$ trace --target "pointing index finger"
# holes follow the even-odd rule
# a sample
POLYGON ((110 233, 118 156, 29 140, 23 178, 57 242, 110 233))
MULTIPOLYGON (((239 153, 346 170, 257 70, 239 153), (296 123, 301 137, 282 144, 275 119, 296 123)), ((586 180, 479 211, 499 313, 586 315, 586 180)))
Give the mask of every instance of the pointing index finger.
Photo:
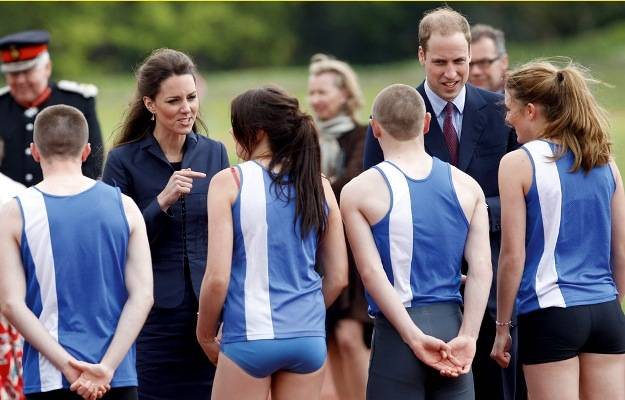
POLYGON ((196 171, 191 170, 190 168, 186 168, 179 171, 180 174, 186 177, 195 178, 202 178, 206 177, 206 174, 202 172, 196 171))

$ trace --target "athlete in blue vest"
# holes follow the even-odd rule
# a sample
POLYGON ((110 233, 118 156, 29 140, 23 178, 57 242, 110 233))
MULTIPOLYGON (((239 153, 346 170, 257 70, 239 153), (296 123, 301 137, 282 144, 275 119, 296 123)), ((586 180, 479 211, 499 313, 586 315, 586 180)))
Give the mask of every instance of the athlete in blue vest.
POLYGON ((341 196, 341 208, 349 241, 368 296, 370 313, 375 317, 374 334, 367 392, 367 399, 474 399, 473 382, 470 370, 475 351, 476 341, 488 297, 492 274, 491 270, 487 212, 483 192, 473 179, 453 166, 427 154, 424 148, 424 134, 428 131, 430 119, 420 95, 414 88, 404 85, 391 85, 380 92, 374 102, 371 120, 372 129, 382 148, 385 160, 352 180, 344 189, 341 196), (461 312, 462 298, 460 294, 462 257, 467 260, 469 269, 465 285, 464 317, 461 312))
POLYGON ((498 278, 497 333, 491 356, 503 367, 508 365, 512 306, 518 301, 519 323, 519 359, 523 366, 529 394, 532 399, 625 399, 625 317, 620 307, 625 289, 625 196, 619 171, 612 158, 607 119, 587 86, 588 76, 579 68, 571 64, 560 66, 547 62, 531 62, 509 74, 505 89, 506 119, 516 130, 522 148, 506 155, 500 164, 499 177, 502 211, 502 242, 498 278))
POLYGON ((325 330, 325 308, 331 304, 347 283, 347 256, 340 212, 329 181, 321 176, 318 135, 311 116, 300 112, 297 99, 276 88, 266 87, 245 92, 234 99, 231 106, 232 132, 237 144, 237 155, 246 162, 216 174, 210 184, 208 194, 208 260, 201 291, 197 333, 199 342, 213 363, 218 359, 212 394, 213 400, 228 399, 253 399, 266 400, 269 392, 273 400, 292 399, 319 399, 326 355, 325 330), (216 338, 222 311, 223 321, 220 353, 216 338), (323 280, 316 271, 318 265, 324 272, 323 280))
POLYGON ((47 108, 37 116, 34 126, 34 143, 30 146, 34 159, 42 165, 43 181, 21 193, 2 209, 0 217, 4 225, 0 232, 0 310, 26 339, 23 358, 26 399, 52 399, 97 398, 127 400, 137 399, 134 342, 152 304, 152 278, 149 248, 143 218, 134 202, 116 189, 82 175, 81 165, 90 153, 87 122, 80 111, 70 106, 56 105, 47 108))

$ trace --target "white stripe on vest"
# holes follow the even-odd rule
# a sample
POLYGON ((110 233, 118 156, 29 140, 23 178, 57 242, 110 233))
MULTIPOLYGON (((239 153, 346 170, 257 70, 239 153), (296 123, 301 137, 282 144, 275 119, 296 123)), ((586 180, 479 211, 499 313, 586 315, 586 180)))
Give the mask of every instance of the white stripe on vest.
POLYGON ((410 192, 406 178, 397 168, 387 162, 384 162, 377 165, 384 173, 388 181, 392 191, 391 198, 392 203, 389 218, 389 245, 391 262, 394 281, 394 287, 405 307, 409 307, 413 298, 410 281, 412 265, 413 241, 413 220, 412 216, 410 192))
POLYGON ((246 256, 246 268, 244 289, 245 293, 245 310, 247 340, 274 339, 274 334, 269 289, 268 253, 266 207, 266 200, 264 182, 264 169, 254 162, 247 162, 240 165, 242 174, 240 200, 240 216, 246 256))
POLYGON ((548 142, 536 140, 524 145, 533 158, 536 184, 540 206, 544 237, 544 249, 538 265, 535 281, 537 298, 541 308, 566 306, 562 293, 557 283, 558 278, 555 260, 555 249, 559 233, 561 217, 562 194, 560 180, 555 160, 550 159, 554 154, 548 142))
MULTIPOLYGON (((35 273, 40 289, 40 295, 42 303, 42 309, 39 320, 52 337, 58 342, 58 303, 57 299, 55 265, 52 251, 47 211, 42 193, 32 187, 22 192, 18 197, 23 211, 25 235, 35 267, 35 273)), ((62 373, 48 360, 39 352, 39 369, 41 384, 41 391, 48 391, 62 388, 62 373)))

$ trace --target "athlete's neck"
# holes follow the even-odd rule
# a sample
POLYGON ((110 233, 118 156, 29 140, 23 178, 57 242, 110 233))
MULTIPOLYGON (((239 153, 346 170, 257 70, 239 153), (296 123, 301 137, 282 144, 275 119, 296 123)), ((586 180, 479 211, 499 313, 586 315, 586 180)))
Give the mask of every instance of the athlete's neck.
POLYGON ((385 161, 390 161, 399 167, 404 173, 412 178, 421 179, 429 175, 432 163, 432 157, 425 152, 422 140, 412 140, 408 141, 394 141, 390 143, 384 143, 383 150, 385 161))
POLYGON ((271 160, 273 155, 266 137, 265 135, 253 150, 249 158, 250 160, 254 160, 258 162, 266 167, 268 166, 271 160))
POLYGON ((94 180, 84 176, 81 170, 81 162, 78 160, 57 160, 50 162, 45 162, 42 160, 41 164, 44 180, 35 186, 43 192, 48 194, 60 196, 67 196, 80 193, 92 186, 95 182, 94 180))

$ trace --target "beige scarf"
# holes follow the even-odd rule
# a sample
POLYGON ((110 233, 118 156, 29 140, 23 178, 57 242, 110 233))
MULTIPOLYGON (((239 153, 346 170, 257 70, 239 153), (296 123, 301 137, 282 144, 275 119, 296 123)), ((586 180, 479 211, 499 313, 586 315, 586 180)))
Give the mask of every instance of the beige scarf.
POLYGON ((342 177, 345 167, 345 155, 337 141, 346 133, 352 131, 355 127, 354 121, 348 115, 342 114, 327 121, 317 121, 317 125, 319 129, 319 137, 321 152, 321 169, 323 174, 329 177, 342 177))

